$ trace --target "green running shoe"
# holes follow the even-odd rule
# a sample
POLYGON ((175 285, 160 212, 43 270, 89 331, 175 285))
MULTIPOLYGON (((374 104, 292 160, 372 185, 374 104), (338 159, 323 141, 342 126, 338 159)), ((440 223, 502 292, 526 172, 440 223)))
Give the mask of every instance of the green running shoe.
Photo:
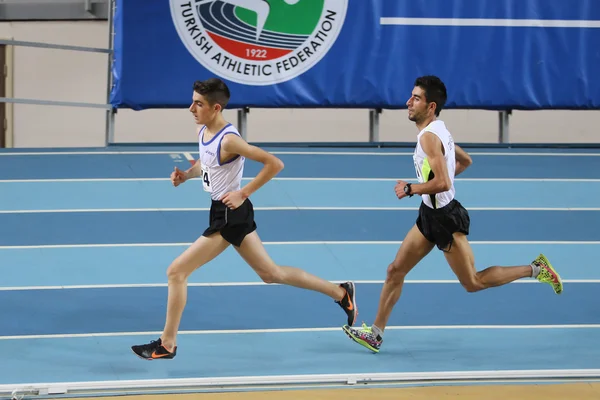
POLYGON ((541 253, 532 263, 532 264, 540 267, 540 272, 536 279, 540 282, 550 284, 553 288, 556 294, 561 294, 563 290, 563 286, 562 281, 559 274, 555 270, 552 266, 548 259, 541 253))
POLYGON ((357 343, 365 347, 375 353, 378 353, 383 340, 378 334, 377 336, 372 332, 372 328, 363 323, 361 328, 354 328, 347 325, 343 325, 343 330, 347 336, 357 343))

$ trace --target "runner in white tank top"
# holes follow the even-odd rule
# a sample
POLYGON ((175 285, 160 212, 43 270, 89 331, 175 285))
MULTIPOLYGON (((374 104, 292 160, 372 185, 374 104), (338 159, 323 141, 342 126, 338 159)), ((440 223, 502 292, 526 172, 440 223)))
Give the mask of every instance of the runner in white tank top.
MULTIPOLYGON (((186 300, 188 279, 192 272, 215 258, 231 245, 260 277, 266 283, 277 283, 316 291, 331 297, 342 309, 347 323, 352 326, 357 319, 356 290, 354 282, 332 283, 294 267, 277 265, 268 255, 257 233, 253 206, 249 197, 268 182, 284 168, 280 159, 258 147, 248 144, 239 134, 236 128, 226 122, 221 112, 228 103, 230 95, 227 85, 219 79, 194 82, 193 100, 190 110, 197 125, 205 125, 198 131, 199 157, 192 167, 184 172, 176 167, 171 176, 173 185, 177 186, 192 178, 200 177, 205 191, 209 192, 212 199, 209 216, 209 226, 195 242, 171 263, 167 271, 168 279, 167 316, 164 329, 160 338, 145 344, 132 346, 132 352, 144 359, 173 359, 177 352, 176 338, 186 300), (262 170, 245 186, 241 187, 245 158, 263 164, 262 170)), ((261 311, 248 309, 248 313, 261 311)))
POLYGON ((453 142, 452 136, 442 121, 437 119, 446 102, 446 88, 441 80, 433 75, 417 78, 410 98, 407 102, 409 119, 415 123, 419 131, 413 158, 418 179, 415 185, 399 180, 394 190, 399 200, 408 196, 419 195, 422 200, 416 222, 406 235, 395 258, 388 267, 387 274, 379 299, 379 307, 373 326, 364 325, 360 328, 344 327, 345 333, 356 342, 374 352, 379 352, 383 339, 384 331, 391 313, 401 294, 405 277, 436 245, 442 251, 449 265, 464 288, 471 293, 492 287, 500 286, 521 278, 535 277, 541 282, 550 284, 557 295, 562 292, 562 280, 542 253, 530 263, 519 266, 505 267, 493 266, 478 272, 475 267, 473 252, 467 239, 469 233, 470 219, 468 212, 455 198, 454 177, 464 171, 472 162, 468 154, 453 142))
POLYGON ((237 155, 223 163, 221 161, 221 144, 224 137, 230 134, 241 136, 233 124, 228 124, 212 138, 208 140, 204 140, 204 133, 206 126, 202 127, 198 136, 199 148, 199 159, 201 164, 202 174, 201 178, 204 190, 208 192, 213 200, 220 200, 226 193, 240 190, 243 174, 245 157, 237 155))
POLYGON ((456 164, 455 149, 454 141, 444 122, 440 120, 435 120, 425 127, 417 136, 417 144, 414 153, 413 158, 419 183, 424 183, 429 181, 435 177, 426 154, 420 142, 421 138, 426 131, 434 134, 439 138, 444 149, 444 157, 448 174, 450 181, 450 187, 448 190, 431 195, 423 196, 422 200, 429 208, 441 208, 447 205, 454 199, 455 193, 454 181, 456 164))

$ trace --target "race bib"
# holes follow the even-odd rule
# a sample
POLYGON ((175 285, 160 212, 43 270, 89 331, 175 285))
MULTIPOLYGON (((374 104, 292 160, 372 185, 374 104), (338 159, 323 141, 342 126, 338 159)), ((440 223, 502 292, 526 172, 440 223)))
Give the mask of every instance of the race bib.
POLYGON ((421 169, 417 160, 416 157, 413 157, 413 160, 416 174, 418 182, 421 183, 423 183, 423 178, 421 173, 421 169))
POLYGON ((203 189, 207 192, 212 192, 210 170, 209 168, 202 165, 202 177, 203 189))

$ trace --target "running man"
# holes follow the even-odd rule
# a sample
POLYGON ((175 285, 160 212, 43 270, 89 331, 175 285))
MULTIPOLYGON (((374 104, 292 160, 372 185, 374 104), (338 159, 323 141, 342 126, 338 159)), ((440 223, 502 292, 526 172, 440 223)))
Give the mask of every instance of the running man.
POLYGON ((265 283, 278 283, 316 291, 331 297, 346 312, 348 325, 353 325, 358 314, 355 298, 355 286, 352 281, 338 285, 321 279, 295 267, 277 265, 268 255, 257 233, 253 207, 250 196, 268 182, 284 168, 283 162, 273 155, 244 141, 236 128, 225 120, 222 113, 230 98, 229 89, 223 81, 215 78, 195 82, 193 86, 193 101, 189 109, 198 125, 199 158, 191 168, 185 171, 175 168, 171 175, 172 184, 176 187, 190 179, 200 177, 205 191, 209 192, 212 200, 209 218, 209 226, 195 242, 171 263, 167 270, 168 284, 168 299, 166 321, 161 337, 146 344, 132 346, 133 353, 144 359, 171 359, 176 356, 177 348, 176 337, 187 298, 187 280, 193 271, 211 261, 231 245, 265 283), (264 168, 242 189, 241 182, 246 158, 262 163, 264 168))
POLYGON ((564 290, 560 277, 542 253, 531 264, 511 267, 492 266, 481 271, 475 269, 473 252, 467 239, 470 226, 469 212, 455 199, 454 177, 471 165, 472 161, 469 155, 453 142, 453 138, 443 121, 437 118, 445 104, 447 97, 445 84, 437 76, 424 76, 416 79, 411 97, 407 102, 409 119, 415 123, 418 130, 416 149, 413 156, 418 183, 413 184, 398 180, 394 190, 399 200, 407 196, 420 195, 422 199, 415 225, 409 230, 394 259, 387 269, 387 276, 381 291, 378 310, 374 323, 370 327, 363 323, 362 328, 343 327, 344 332, 356 342, 376 353, 380 350, 385 328, 393 308, 400 297, 405 277, 435 246, 442 251, 449 265, 464 288, 470 293, 493 287, 501 286, 518 279, 532 277, 541 282, 550 284, 558 295, 564 290))

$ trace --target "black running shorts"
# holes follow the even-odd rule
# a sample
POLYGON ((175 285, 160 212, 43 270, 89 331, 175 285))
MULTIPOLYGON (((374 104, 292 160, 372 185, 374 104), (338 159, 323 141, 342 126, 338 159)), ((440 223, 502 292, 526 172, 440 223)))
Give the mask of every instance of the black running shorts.
POLYGON ((449 251, 453 241, 453 233, 457 232, 461 232, 468 235, 470 226, 470 218, 467 210, 454 198, 450 203, 443 207, 438 209, 433 209, 422 202, 419 210, 419 214, 416 223, 417 227, 427 240, 433 243, 441 250, 449 251))
POLYGON ((253 206, 250 200, 246 199, 242 205, 234 210, 228 208, 223 202, 213 200, 211 206, 209 216, 209 227, 204 231, 203 236, 209 236, 219 231, 221 236, 228 242, 239 248, 245 236, 256 230, 257 226, 254 220, 254 211, 253 206))

